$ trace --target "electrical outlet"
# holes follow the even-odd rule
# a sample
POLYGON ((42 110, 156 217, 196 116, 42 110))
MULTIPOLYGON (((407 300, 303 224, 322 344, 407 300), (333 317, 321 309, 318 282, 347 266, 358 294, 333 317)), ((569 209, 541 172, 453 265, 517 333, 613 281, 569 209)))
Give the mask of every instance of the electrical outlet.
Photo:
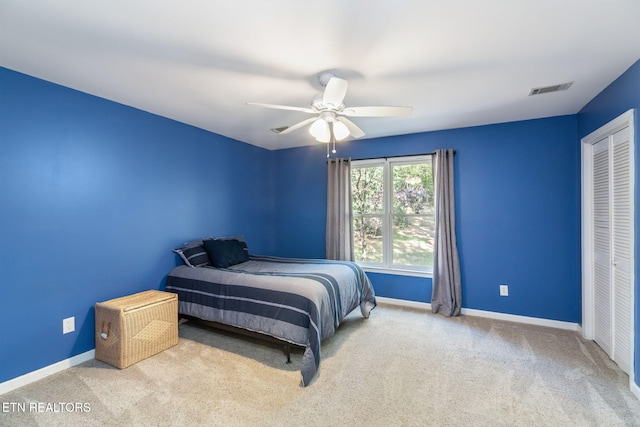
POLYGON ((500 285, 500 296, 508 296, 508 285, 504 284, 500 285))
POLYGON ((63 334, 65 334, 70 333, 75 331, 75 317, 71 317, 63 319, 63 334))

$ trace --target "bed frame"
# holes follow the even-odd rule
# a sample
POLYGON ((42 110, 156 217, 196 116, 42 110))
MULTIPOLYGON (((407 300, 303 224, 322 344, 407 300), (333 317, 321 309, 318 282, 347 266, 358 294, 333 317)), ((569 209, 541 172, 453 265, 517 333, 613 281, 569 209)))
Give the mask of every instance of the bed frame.
POLYGON ((218 322, 201 319, 197 317, 181 314, 180 313, 179 317, 198 326, 219 331, 229 332, 232 334, 237 334, 262 341, 283 346, 283 351, 286 358, 286 363, 290 365, 291 361, 290 355, 292 348, 304 352, 305 348, 304 346, 287 342, 263 333, 252 331, 218 322))

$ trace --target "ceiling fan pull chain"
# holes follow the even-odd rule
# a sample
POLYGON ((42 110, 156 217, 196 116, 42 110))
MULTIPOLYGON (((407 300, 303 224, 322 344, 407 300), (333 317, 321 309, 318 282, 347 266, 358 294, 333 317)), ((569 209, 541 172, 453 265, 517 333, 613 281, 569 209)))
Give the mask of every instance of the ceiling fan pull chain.
MULTIPOLYGON (((336 154, 336 150, 335 146, 336 140, 334 132, 334 123, 333 121, 329 121, 328 126, 329 124, 330 136, 330 141, 328 141, 332 143, 332 153, 336 154)), ((329 149, 329 144, 327 144, 327 149, 329 149)))

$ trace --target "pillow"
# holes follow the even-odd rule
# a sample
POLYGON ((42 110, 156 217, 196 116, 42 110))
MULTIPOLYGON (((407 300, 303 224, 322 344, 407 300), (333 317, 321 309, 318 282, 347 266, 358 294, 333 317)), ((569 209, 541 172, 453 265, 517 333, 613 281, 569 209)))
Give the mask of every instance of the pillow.
POLYGON ((199 267, 211 265, 210 260, 204 246, 205 241, 211 240, 211 238, 199 239, 186 242, 180 247, 172 250, 179 255, 185 264, 191 267, 199 267))
MULTIPOLYGON (((243 235, 233 235, 229 236, 220 236, 215 238, 215 240, 224 240, 228 241, 231 240, 235 240, 239 241, 243 251, 242 253, 236 252, 237 258, 235 263, 245 262, 249 260, 249 253, 247 245, 245 239, 243 235)), ((231 250, 236 249, 234 250, 238 251, 237 244, 233 243, 231 246, 231 250)), ((228 244, 227 248, 230 247, 228 244)))
POLYGON ((244 243, 245 241, 244 236, 240 235, 236 235, 238 236, 226 236, 216 237, 215 240, 237 240, 244 243))
POLYGON ((226 268, 249 260, 249 255, 247 246, 245 242, 234 239, 217 239, 213 240, 205 240, 204 245, 205 249, 213 266, 217 268, 226 268))

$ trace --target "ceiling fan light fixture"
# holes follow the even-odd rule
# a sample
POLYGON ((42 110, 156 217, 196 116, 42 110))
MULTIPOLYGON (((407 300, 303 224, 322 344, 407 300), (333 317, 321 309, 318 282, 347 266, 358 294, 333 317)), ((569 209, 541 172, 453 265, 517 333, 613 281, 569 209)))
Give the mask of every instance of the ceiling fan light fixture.
POLYGON ((322 118, 320 118, 313 122, 309 129, 309 133, 319 142, 329 142, 330 138, 330 130, 327 121, 322 118))
POLYGON ((333 124, 333 130, 334 136, 337 141, 340 141, 346 138, 350 135, 350 131, 344 123, 340 121, 334 121, 333 124))

